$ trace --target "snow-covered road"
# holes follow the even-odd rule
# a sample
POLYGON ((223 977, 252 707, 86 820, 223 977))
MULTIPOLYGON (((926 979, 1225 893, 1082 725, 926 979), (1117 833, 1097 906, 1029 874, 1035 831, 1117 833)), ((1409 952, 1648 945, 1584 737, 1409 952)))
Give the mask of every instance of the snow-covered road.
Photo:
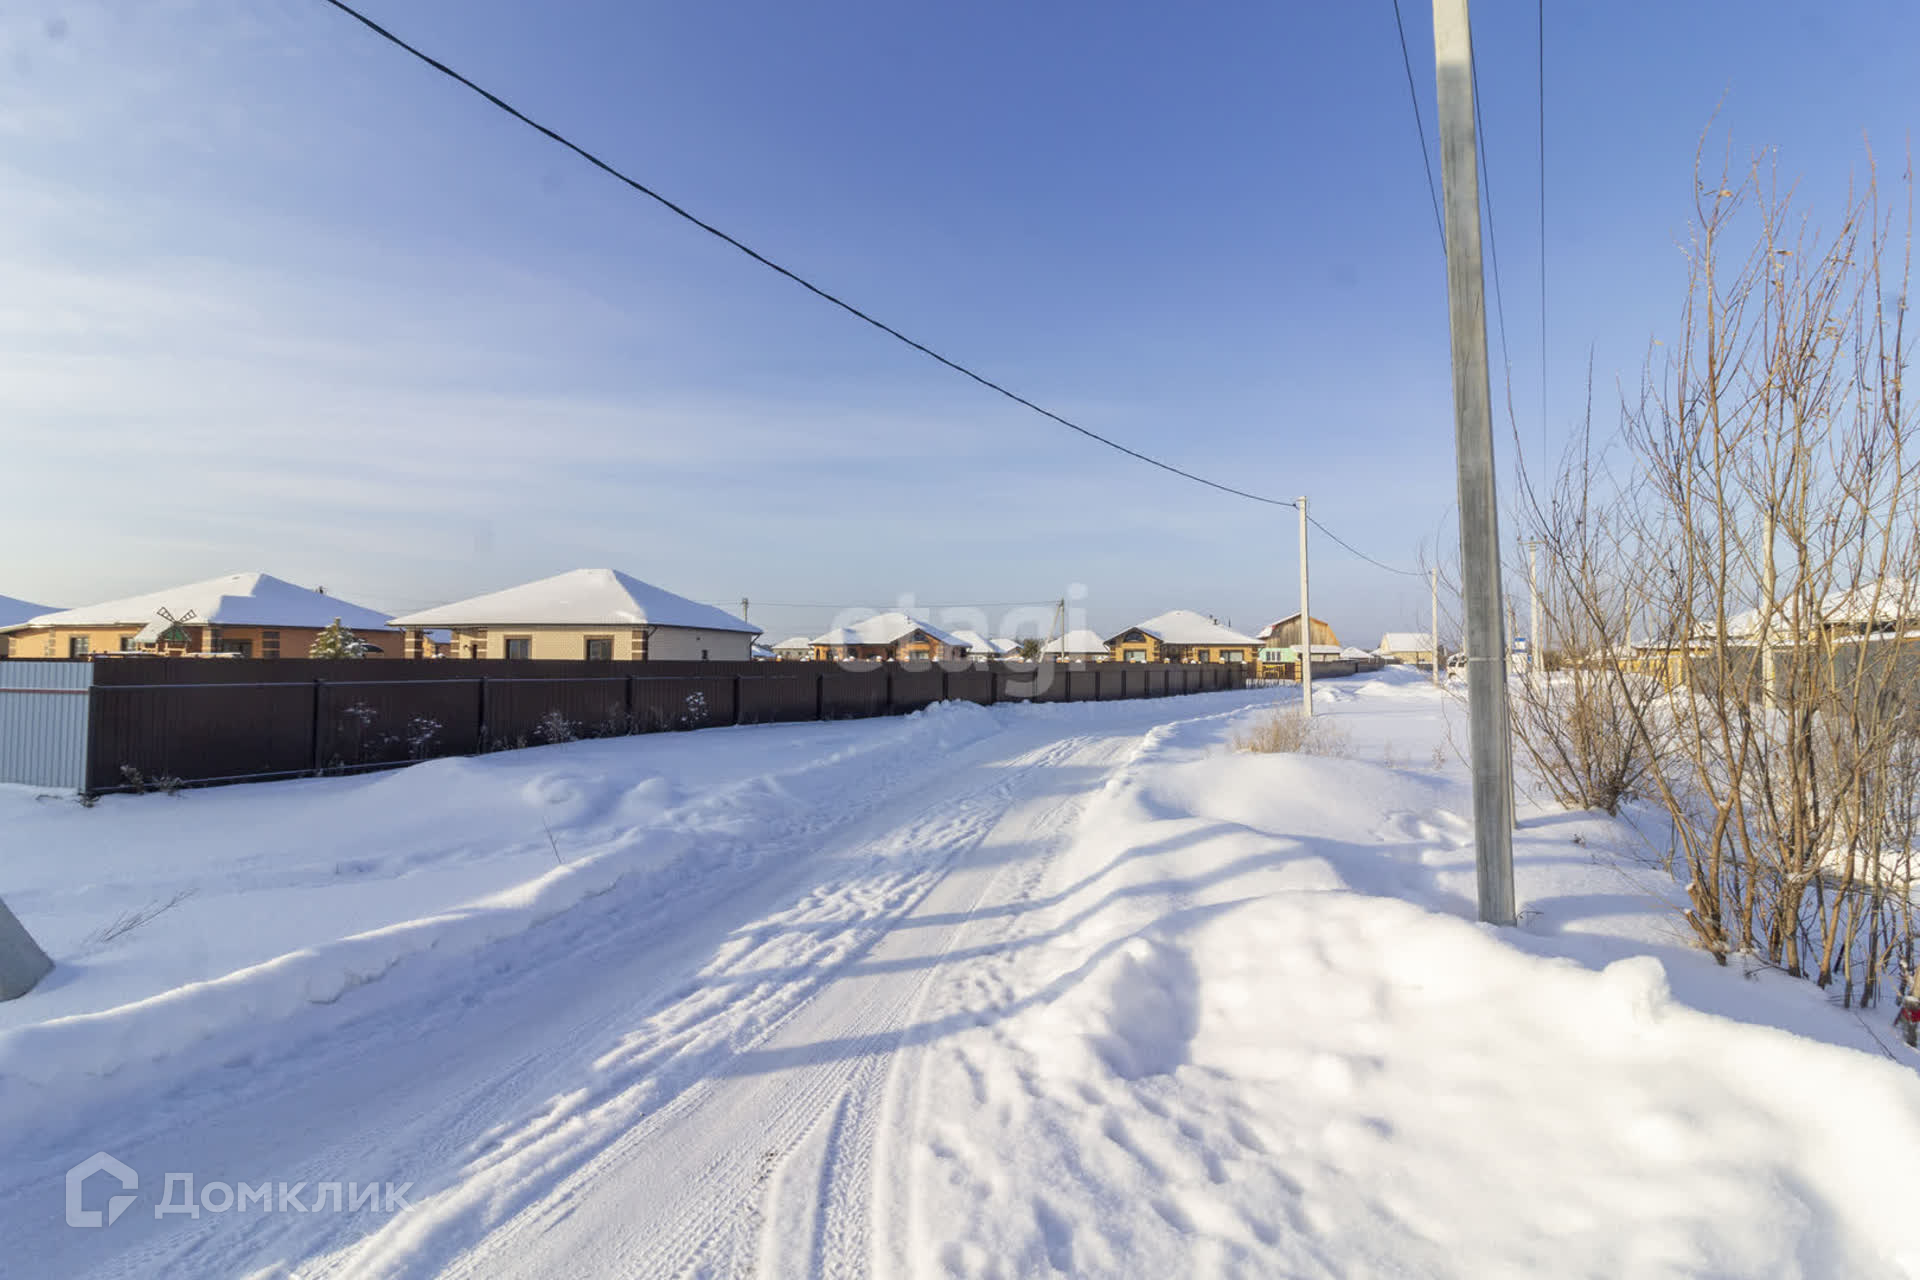
MULTIPOLYGON (((108 800, 95 809, 6 792, 8 899, 61 960, 46 989, 0 1009, 0 1274, 30 1276, 1325 1276, 1920 1276, 1903 1217, 1920 1175, 1920 1062, 1806 984, 1719 968, 1677 941, 1666 911, 1673 882, 1642 862, 1624 824, 1525 804, 1516 846, 1521 928, 1474 925, 1469 809, 1446 697, 1405 672, 1321 690, 1333 756, 1233 752, 1229 739, 1291 690, 1059 707, 940 707, 899 720, 669 734, 430 763, 389 775, 108 800), (67 1226, 63 1173, 98 1150, 139 1172, 133 1207, 109 1226, 67 1226), (292 1201, 228 1205, 224 1187, 305 1186, 292 1201), (157 1214, 188 1175, 204 1211, 157 1214), (402 1183, 408 1207, 339 1203, 402 1183)), ((101 1172, 78 1203, 102 1210, 120 1188, 101 1172)))
MULTIPOLYGON (((269 1043, 239 1030, 240 1054, 173 1084, 156 1115, 147 1090, 39 1136, 47 1159, 8 1166, 0 1200, 12 1264, 42 1275, 265 1274, 515 1275, 866 1274, 873 1189, 899 1118, 882 1118, 931 1027, 923 1022, 927 994, 970 960, 999 951, 1091 795, 1150 727, 1182 715, 1223 715, 1247 702, 1244 694, 1028 716, 1009 727, 969 708, 944 708, 886 753, 860 752, 781 778, 709 783, 677 808, 704 807, 717 821, 691 822, 704 868, 674 876, 663 896, 650 878, 620 882, 572 911, 419 976, 406 996, 301 1040, 298 1017, 269 1043), (412 1182, 412 1211, 385 1222, 349 1214, 129 1215, 103 1232, 73 1231, 59 1217, 60 1170, 97 1148, 141 1170, 193 1171, 199 1182, 412 1182)), ((735 743, 765 761, 769 737, 813 738, 766 730, 735 743)))

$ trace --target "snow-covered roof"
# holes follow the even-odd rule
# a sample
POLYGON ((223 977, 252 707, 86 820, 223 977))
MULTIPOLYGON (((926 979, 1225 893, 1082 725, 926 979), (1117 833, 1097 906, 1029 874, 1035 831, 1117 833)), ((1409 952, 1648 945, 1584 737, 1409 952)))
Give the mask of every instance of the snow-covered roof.
POLYGON ((1009 641, 992 639, 970 630, 956 630, 953 634, 956 639, 967 646, 973 657, 996 657, 1005 656, 1016 651, 1017 646, 1009 641))
POLYGON ((904 613, 898 611, 883 613, 848 626, 833 629, 815 638, 813 643, 833 648, 866 645, 890 645, 907 638, 917 630, 924 633, 937 643, 951 647, 963 648, 967 645, 960 638, 904 613))
MULTIPOLYGON (((1340 655, 1343 659, 1356 660, 1367 660, 1372 658, 1372 654, 1352 646, 1348 646, 1340 650, 1340 655)), ((1316 646, 1315 651, 1318 651, 1316 646)))
POLYGON ((789 652, 799 650, 811 652, 814 642, 810 637, 802 636, 793 636, 771 646, 772 650, 776 652, 789 652))
POLYGON ((29 625, 57 627, 145 625, 157 620, 163 608, 179 621, 192 625, 252 625, 295 628, 325 628, 337 617, 349 630, 388 629, 387 614, 261 573, 235 574, 79 608, 41 614, 29 619, 29 625))
POLYGON ((581 569, 395 618, 392 625, 403 627, 453 626, 647 626, 759 634, 760 629, 716 606, 698 603, 613 569, 581 569))
POLYGON ((1107 655, 1109 644, 1095 632, 1083 628, 1069 631, 1062 637, 1051 640, 1042 646, 1041 653, 1051 655, 1107 655))
POLYGON ((1189 610, 1177 609, 1161 614, 1116 633, 1114 639, 1136 629, 1152 636, 1163 644, 1180 646, 1255 645, 1255 638, 1223 626, 1205 615, 1189 610))
POLYGON ((755 643, 750 647, 751 657, 758 660, 770 660, 777 656, 774 650, 761 644, 755 643))
POLYGON ((37 604, 9 596, 0 595, 0 629, 24 623, 30 618, 57 611, 57 606, 37 604))
POLYGON ((1376 652, 1430 652, 1432 648, 1432 641, 1429 633, 1406 632, 1384 633, 1376 652))

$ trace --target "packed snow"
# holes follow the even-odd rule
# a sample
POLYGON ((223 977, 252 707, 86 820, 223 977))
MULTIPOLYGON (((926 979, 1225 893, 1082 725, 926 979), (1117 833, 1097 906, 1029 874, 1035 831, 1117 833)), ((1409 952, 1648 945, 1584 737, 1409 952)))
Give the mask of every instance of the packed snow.
MULTIPOLYGON (((1315 704, 1344 755, 1258 755, 1231 746, 1259 717, 1296 708, 1292 689, 1060 706, 940 706, 904 719, 728 729, 580 743, 417 765, 395 773, 101 800, 0 789, 8 848, 0 892, 60 964, 40 990, 0 1008, 0 1269, 15 1275, 499 1276, 1920 1276, 1907 1210, 1920 1177, 1920 1059, 1870 1014, 1836 1009, 1807 983, 1715 965, 1676 935, 1673 885, 1627 821, 1520 802, 1517 928, 1478 925, 1459 708, 1411 670, 1320 684, 1315 704), (63 1174, 98 1151, 139 1173, 132 1206, 108 1226, 66 1226, 63 1174), (164 1214, 172 1173, 219 1187, 306 1184, 293 1202, 164 1214), (411 1186, 390 1206, 315 1205, 316 1187, 411 1186)), ((108 1210, 121 1185, 97 1173, 78 1204, 108 1210)))

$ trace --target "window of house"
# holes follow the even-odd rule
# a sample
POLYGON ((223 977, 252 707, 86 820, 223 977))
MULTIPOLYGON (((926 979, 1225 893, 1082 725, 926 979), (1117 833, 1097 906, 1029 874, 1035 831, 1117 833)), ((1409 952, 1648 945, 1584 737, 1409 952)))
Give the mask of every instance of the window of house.
POLYGON ((90 636, 70 636, 68 643, 68 657, 74 658, 87 656, 90 652, 90 636))
POLYGON ((514 637, 510 636, 504 639, 505 651, 505 657, 510 660, 523 659, 531 659, 531 636, 514 637))
POLYGON ((252 657, 252 640, 236 640, 222 640, 218 642, 218 652, 232 654, 243 657, 252 657))
POLYGON ((281 634, 279 630, 268 629, 261 632, 262 657, 269 658, 278 658, 281 654, 281 634))
POLYGON ((1148 657, 1145 649, 1128 649, 1123 651, 1124 660, 1131 663, 1144 663, 1148 657))
POLYGON ((585 642, 585 658, 589 661, 611 661, 613 656, 613 638, 609 637, 586 637, 585 642))
POLYGON ((1221 651, 1221 657, 1223 661, 1230 663, 1242 663, 1245 659, 1245 653, 1243 650, 1236 649, 1221 651))

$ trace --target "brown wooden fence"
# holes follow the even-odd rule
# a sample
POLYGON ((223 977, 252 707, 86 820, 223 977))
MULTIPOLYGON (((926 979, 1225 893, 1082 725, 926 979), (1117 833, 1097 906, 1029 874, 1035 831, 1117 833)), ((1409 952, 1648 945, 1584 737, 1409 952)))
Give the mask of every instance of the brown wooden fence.
POLYGON ((473 754, 576 739, 741 724, 844 719, 906 714, 944 700, 1069 702, 1170 696, 1243 687, 1245 668, 1218 664, 891 664, 443 660, 195 659, 140 658, 95 660, 88 697, 84 790, 97 793, 173 784, 202 784, 381 768, 441 756, 473 754))

